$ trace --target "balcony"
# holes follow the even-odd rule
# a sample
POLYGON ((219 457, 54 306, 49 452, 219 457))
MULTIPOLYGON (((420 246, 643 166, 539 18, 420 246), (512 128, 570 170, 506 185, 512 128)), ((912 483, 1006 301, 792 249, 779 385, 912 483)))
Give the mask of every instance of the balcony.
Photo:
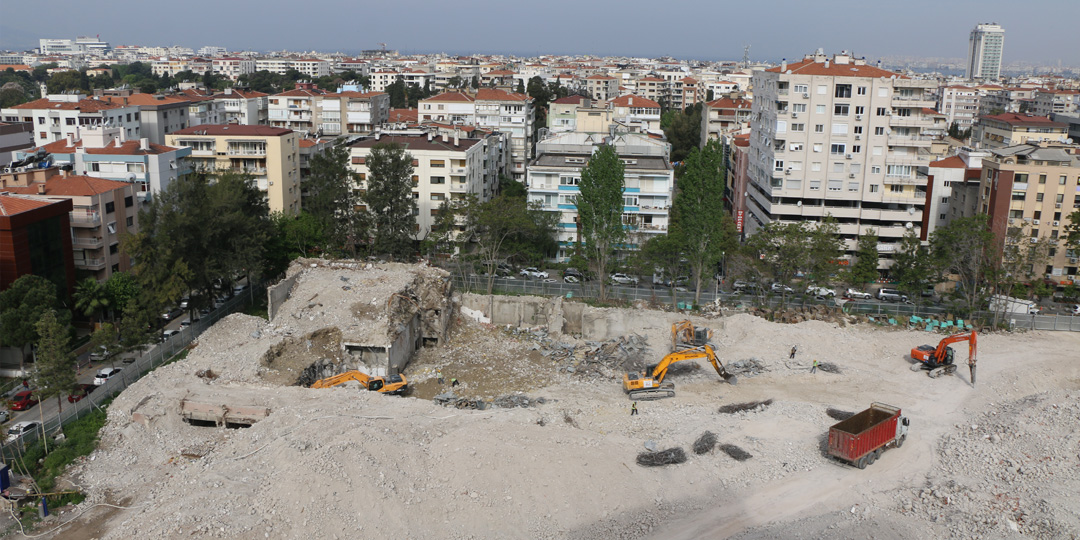
POLYGON ((889 117, 889 125, 895 127, 914 127, 929 126, 930 122, 929 121, 917 116, 902 116, 894 114, 889 117))
POLYGON ((892 99, 892 104, 894 107, 915 108, 936 108, 936 100, 922 95, 905 96, 899 95, 894 95, 892 99))
POLYGON ((889 185, 926 185, 926 178, 897 177, 887 176, 884 179, 883 183, 889 185))
POLYGON ((237 155, 241 156, 245 155, 260 156, 266 156, 266 147, 238 147, 230 146, 227 151, 227 155, 237 155))
POLYGON ((88 258, 86 259, 75 259, 74 263, 76 267, 88 270, 101 270, 105 268, 106 262, 106 258, 88 258))
POLYGON ((935 138, 924 135, 906 136, 908 135, 892 135, 890 134, 887 139, 888 145, 893 146, 920 147, 930 147, 935 138))
POLYGON ((103 247, 104 243, 102 238, 90 237, 74 237, 72 240, 73 247, 85 249, 99 249, 103 247))
POLYGON ((101 216, 97 213, 79 213, 71 212, 69 215, 70 225, 73 227, 99 227, 101 223, 101 216))
POLYGON ((466 183, 461 183, 455 182, 450 184, 449 191, 452 193, 464 193, 468 191, 466 183))
POLYGON ((449 170, 451 175, 456 175, 461 176, 466 174, 466 168, 462 167, 453 167, 449 170))

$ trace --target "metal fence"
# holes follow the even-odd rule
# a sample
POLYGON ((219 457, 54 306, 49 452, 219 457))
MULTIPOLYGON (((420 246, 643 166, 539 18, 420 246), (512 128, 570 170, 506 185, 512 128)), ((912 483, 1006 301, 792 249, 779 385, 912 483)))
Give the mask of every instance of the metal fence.
MULTIPOLYGON (((725 305, 736 309, 756 307, 777 308, 783 306, 795 308, 819 305, 838 307, 847 313, 874 316, 905 317, 929 317, 950 315, 951 309, 940 306, 882 302, 871 300, 843 300, 832 298, 817 298, 809 295, 789 294, 785 296, 774 293, 755 295, 706 290, 701 293, 699 304, 710 304, 718 299, 725 305)), ((572 284, 551 280, 494 278, 492 291, 497 294, 596 298, 599 294, 599 286, 594 282, 572 284)), ((643 301, 671 305, 684 309, 694 307, 694 291, 675 291, 674 297, 670 288, 644 284, 636 286, 613 285, 608 287, 608 299, 619 301, 643 301)), ((1080 316, 1030 315, 1017 315, 1007 314, 998 318, 1011 329, 1080 331, 1080 316)), ((456 274, 453 279, 456 288, 486 295, 488 284, 487 277, 473 275, 465 277, 456 274)), ((978 312, 971 319, 993 324, 995 314, 990 312, 978 312)))
MULTIPOLYGON (((42 433, 55 434, 62 426, 89 414, 103 402, 113 397, 150 371, 166 363, 217 321, 243 307, 250 293, 247 291, 228 300, 221 306, 187 327, 182 327, 178 332, 167 339, 143 349, 134 359, 116 359, 108 363, 98 363, 98 367, 121 367, 119 373, 75 403, 69 403, 65 396, 61 396, 63 410, 45 417, 26 418, 25 421, 36 421, 43 425, 17 439, 0 447, 0 455, 5 463, 9 463, 41 438, 42 433)), ((44 407, 48 402, 42 401, 36 407, 44 407)), ((5 428, 4 437, 7 429, 14 425, 9 423, 5 428)))

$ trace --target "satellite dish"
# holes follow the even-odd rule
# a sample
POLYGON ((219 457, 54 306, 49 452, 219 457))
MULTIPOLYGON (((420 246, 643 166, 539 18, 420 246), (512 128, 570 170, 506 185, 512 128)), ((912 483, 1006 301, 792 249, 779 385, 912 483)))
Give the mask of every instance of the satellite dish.
POLYGON ((801 205, 803 204, 801 200, 797 202, 797 206, 799 207, 803 206, 801 205))
POLYGON ((136 175, 133 173, 129 173, 128 172, 127 177, 128 182, 132 182, 133 183, 136 179, 136 175))
POLYGON ((908 222, 905 224, 905 228, 910 230, 913 226, 912 222, 908 222))
POLYGON ((909 207, 908 209, 908 213, 913 215, 915 212, 915 208, 913 207, 909 207))

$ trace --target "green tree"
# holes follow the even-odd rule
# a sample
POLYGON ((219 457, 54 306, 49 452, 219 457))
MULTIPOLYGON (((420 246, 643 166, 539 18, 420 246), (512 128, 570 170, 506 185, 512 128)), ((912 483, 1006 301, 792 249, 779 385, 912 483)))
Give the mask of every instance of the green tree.
POLYGON ((661 128, 672 146, 671 157, 671 162, 681 162, 687 158, 691 150, 700 147, 701 127, 701 113, 702 107, 700 103, 682 110, 671 110, 663 113, 661 119, 661 128))
POLYGON ((877 247, 879 240, 875 230, 871 228, 859 236, 855 263, 850 266, 846 276, 848 282, 854 286, 858 286, 876 281, 879 277, 878 268, 879 253, 877 247))
POLYGON ((918 298, 921 292, 930 284, 936 281, 936 272, 934 262, 929 253, 929 247, 923 244, 914 228, 906 232, 894 256, 894 262, 890 269, 890 277, 896 281, 896 288, 911 298, 918 298))
POLYGON ((119 335, 117 327, 110 323, 104 323, 100 328, 91 334, 90 347, 90 351, 104 351, 104 357, 101 363, 115 367, 114 361, 118 354, 120 348, 119 343, 119 335))
POLYGON ((525 87, 524 82, 522 79, 518 79, 515 89, 515 92, 524 94, 526 91, 525 87))
POLYGON ((756 257, 772 276, 775 281, 785 285, 789 284, 798 272, 810 267, 810 255, 812 248, 810 229, 803 222, 793 223, 771 222, 751 236, 746 243, 747 255, 752 259, 756 257))
POLYGON ((405 83, 399 79, 386 87, 385 92, 389 95, 391 108, 408 108, 409 104, 409 98, 405 83))
POLYGON ((1064 247, 1075 254, 1071 256, 1077 256, 1076 254, 1080 253, 1080 210, 1075 210, 1067 216, 1068 223, 1065 228, 1065 235, 1064 247))
POLYGON ((683 256, 687 240, 682 235, 678 226, 671 226, 666 234, 654 236, 644 243, 640 252, 640 257, 643 261, 646 268, 651 268, 665 277, 669 282, 673 308, 677 300, 676 291, 676 278, 681 275, 684 269, 683 256))
POLYGON ((47 309, 35 324, 35 330, 38 335, 37 350, 34 376, 38 397, 42 401, 52 397, 57 397, 58 409, 63 410, 61 397, 70 394, 74 389, 77 381, 76 360, 70 349, 70 332, 66 323, 62 322, 55 310, 47 309))
POLYGON ((536 245, 542 243, 553 244, 555 222, 558 218, 554 213, 541 211, 539 203, 529 204, 525 197, 512 197, 502 194, 486 202, 479 202, 475 195, 467 194, 460 210, 465 231, 458 236, 458 243, 464 249, 473 249, 475 257, 479 259, 489 277, 487 287, 488 295, 492 292, 497 262, 522 255, 523 251, 536 249, 536 245))
POLYGON ((416 207, 412 194, 413 157, 400 146, 394 143, 381 143, 374 146, 366 160, 369 170, 367 182, 367 190, 363 197, 372 215, 372 236, 371 251, 375 254, 404 259, 413 256, 413 232, 416 221, 414 214, 416 207))
POLYGON ((624 201, 623 195, 624 183, 624 165, 613 146, 601 145, 593 154, 588 163, 582 170, 579 186, 580 194, 574 198, 578 213, 585 256, 590 262, 590 268, 598 277, 600 300, 607 300, 606 280, 617 250, 626 238, 626 231, 622 221, 624 201))
POLYGON ((75 303, 75 307, 78 312, 87 317, 94 323, 99 314, 110 308, 111 300, 107 290, 105 284, 98 282, 96 278, 92 277, 86 277, 76 285, 73 297, 75 303))
POLYGON ((151 307, 148 303, 133 299, 124 306, 123 313, 116 327, 117 333, 117 347, 115 351, 109 351, 117 354, 135 351, 152 342, 154 338, 150 331, 151 321, 157 317, 157 307, 151 307))
POLYGON ((815 283, 828 284, 832 281, 832 274, 837 270, 839 261, 844 254, 844 242, 839 233, 839 225, 831 215, 826 215, 822 220, 812 226, 808 225, 804 227, 809 239, 809 251, 806 265, 803 269, 815 283))
POLYGON ((425 236, 421 243, 421 252, 430 258, 434 258, 440 255, 453 254, 455 247, 454 241, 457 230, 457 217, 460 212, 459 206, 450 200, 443 200, 438 209, 431 228, 425 236))
MULTIPOLYGON (((354 209, 357 203, 357 197, 354 193, 359 177, 349 166, 349 148, 344 138, 332 147, 312 157, 310 161, 310 173, 304 184, 304 195, 302 206, 306 212, 310 214, 319 229, 319 234, 323 236, 336 248, 354 252, 354 247, 346 245, 354 237, 358 216, 354 209)), ((326 248, 331 246, 319 246, 326 248)))
POLYGON ((958 303, 957 308, 963 310, 965 314, 971 314, 986 304, 989 291, 988 283, 996 261, 994 236, 988 226, 988 218, 984 213, 970 217, 957 219, 933 232, 930 238, 931 253, 938 267, 944 271, 954 275, 957 281, 955 296, 958 303))
POLYGON ((1018 284, 1024 283, 1041 282, 1042 270, 1052 259, 1049 251, 1054 248, 1055 242, 1047 237, 1037 239, 1033 244, 1030 240, 1031 234, 1029 225, 1022 227, 1008 227, 1005 237, 1002 251, 1000 264, 997 270, 996 290, 1001 294, 1012 295, 1013 288, 1018 284))
POLYGON ((19 348, 23 354, 20 369, 24 369, 28 356, 28 348, 38 342, 40 338, 36 325, 46 311, 52 310, 56 312, 55 318, 65 327, 70 327, 71 313, 65 308, 59 295, 57 285, 46 279, 37 275, 27 274, 19 278, 6 290, 0 293, 0 344, 19 348))
POLYGON ((105 283, 105 287, 109 300, 110 307, 115 310, 121 309, 130 301, 138 296, 140 292, 138 281, 130 272, 114 272, 105 283))
POLYGON ((464 87, 464 80, 459 75, 454 75, 448 79, 446 85, 447 89, 460 89, 464 87))
POLYGON ((731 251, 737 244, 737 235, 733 220, 725 213, 719 219, 716 215, 716 209, 723 208, 724 179, 723 150, 719 142, 713 139, 702 150, 691 149, 681 176, 677 183, 677 189, 671 213, 673 222, 681 231, 679 237, 685 241, 683 251, 691 269, 696 303, 700 302, 701 284, 706 276, 712 273, 726 252, 731 251))
POLYGON ((74 91, 78 91, 85 92, 90 90, 89 78, 87 76, 85 71, 75 70, 66 70, 57 73, 48 78, 47 89, 50 94, 57 94, 74 91))

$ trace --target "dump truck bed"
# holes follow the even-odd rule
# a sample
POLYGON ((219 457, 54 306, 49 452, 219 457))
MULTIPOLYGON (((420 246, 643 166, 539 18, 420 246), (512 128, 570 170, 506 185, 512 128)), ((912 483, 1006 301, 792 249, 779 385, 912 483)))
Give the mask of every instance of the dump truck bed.
POLYGON ((830 455, 853 463, 871 452, 893 441, 897 433, 897 422, 902 411, 898 408, 875 402, 870 408, 832 426, 829 431, 828 450, 830 455))

